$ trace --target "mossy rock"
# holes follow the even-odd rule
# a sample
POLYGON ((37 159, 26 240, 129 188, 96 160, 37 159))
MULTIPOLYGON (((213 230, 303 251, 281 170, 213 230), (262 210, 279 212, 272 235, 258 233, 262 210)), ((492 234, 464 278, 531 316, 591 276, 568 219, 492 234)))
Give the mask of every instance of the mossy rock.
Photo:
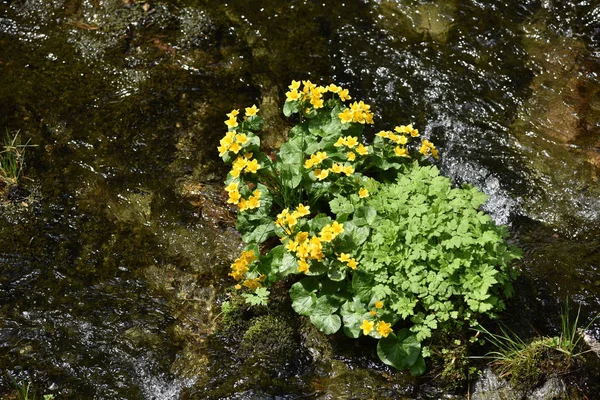
POLYGON ((250 328, 244 334, 240 348, 242 357, 254 364, 258 364, 276 368, 288 366, 292 364, 298 359, 299 347, 299 341, 294 329, 284 319, 269 315, 265 315, 254 319, 251 324, 250 328))

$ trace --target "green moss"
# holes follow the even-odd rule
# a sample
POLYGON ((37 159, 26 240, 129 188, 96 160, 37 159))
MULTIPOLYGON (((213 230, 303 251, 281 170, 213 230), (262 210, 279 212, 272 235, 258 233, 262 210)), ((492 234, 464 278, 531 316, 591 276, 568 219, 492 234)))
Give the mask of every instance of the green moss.
POLYGON ((249 329, 245 333, 241 345, 241 354, 251 362, 276 367, 283 367, 293 362, 298 354, 298 338, 293 328, 286 321, 281 318, 269 315, 264 315, 253 320, 249 329))

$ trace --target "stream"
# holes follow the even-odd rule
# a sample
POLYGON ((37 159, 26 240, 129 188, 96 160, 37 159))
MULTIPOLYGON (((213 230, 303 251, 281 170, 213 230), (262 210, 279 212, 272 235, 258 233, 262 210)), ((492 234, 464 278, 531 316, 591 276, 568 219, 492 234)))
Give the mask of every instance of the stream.
MULTIPOLYGON (((146 2, 139 0, 0 0, 0 137, 16 135, 29 144, 21 187, 0 202, 0 398, 9 400, 16 381, 32 382, 38 396, 50 393, 58 399, 151 399, 226 398, 230 399, 451 398, 455 395, 381 366, 368 341, 361 350, 342 338, 320 338, 300 319, 287 315, 282 330, 289 333, 291 350, 283 361, 257 366, 251 356, 236 355, 239 342, 217 330, 221 306, 232 283, 227 270, 242 246, 222 183, 228 171, 215 150, 226 129, 223 122, 231 109, 258 105, 265 122, 263 144, 278 147, 290 126, 280 111, 291 79, 339 84, 373 107, 376 127, 366 133, 368 139, 378 130, 411 123, 440 149, 439 169, 457 184, 472 183, 490 196, 485 209, 498 224, 508 224, 512 242, 524 250, 515 294, 503 319, 520 321, 524 334, 555 335, 560 326, 560 312, 566 299, 580 306, 583 327, 600 309, 600 5, 597 0, 565 1, 535 0, 423 0, 249 1, 181 0, 146 2)), ((594 322, 586 332, 600 341, 600 321, 594 322)), ((591 399, 600 394, 598 385, 582 389, 591 399)))

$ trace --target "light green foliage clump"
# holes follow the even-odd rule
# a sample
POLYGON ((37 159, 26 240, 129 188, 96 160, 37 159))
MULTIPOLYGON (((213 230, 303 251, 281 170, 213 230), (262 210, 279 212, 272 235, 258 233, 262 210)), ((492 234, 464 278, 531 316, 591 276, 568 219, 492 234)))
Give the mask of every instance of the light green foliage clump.
POLYGON ((354 208, 349 200, 341 197, 332 202, 332 212, 338 212, 359 225, 369 226, 370 238, 355 252, 367 280, 373 281, 372 296, 385 302, 395 316, 412 322, 411 330, 420 342, 431 336, 431 331, 447 325, 451 328, 466 321, 475 322, 478 315, 487 314, 491 316, 504 309, 503 298, 512 294, 511 280, 515 276, 508 263, 517 255, 505 242, 506 230, 495 225, 490 217, 478 210, 488 197, 473 187, 452 188, 449 178, 440 176, 435 166, 420 166, 415 163, 406 166, 394 184, 379 185, 372 195, 359 208, 348 214, 354 208), (370 221, 363 216, 370 216, 370 221))
POLYGON ((223 161, 233 166, 225 181, 230 203, 238 207, 237 227, 247 245, 232 265, 230 275, 249 303, 264 305, 268 299, 270 285, 291 275, 303 277, 290 287, 293 310, 306 317, 326 335, 341 331, 354 339, 366 334, 378 340, 377 353, 382 361, 399 369, 410 369, 413 374, 424 373, 427 350, 422 345, 435 329, 451 330, 484 314, 492 316, 504 307, 502 298, 511 294, 510 280, 515 276, 508 264, 519 255, 503 241, 507 232, 478 210, 487 197, 473 187, 452 188, 448 179, 440 176, 437 168, 426 165, 430 157, 438 158, 438 150, 411 125, 396 126, 392 131, 381 130, 370 145, 363 141, 363 128, 374 123, 370 106, 361 101, 350 102, 350 92, 335 85, 318 86, 308 81, 292 81, 283 111, 286 116, 297 116, 299 122, 289 131, 289 138, 272 157, 261 152, 258 133, 263 123, 256 106, 246 108, 243 118, 238 110, 231 110, 225 123, 229 129, 217 148, 223 161))

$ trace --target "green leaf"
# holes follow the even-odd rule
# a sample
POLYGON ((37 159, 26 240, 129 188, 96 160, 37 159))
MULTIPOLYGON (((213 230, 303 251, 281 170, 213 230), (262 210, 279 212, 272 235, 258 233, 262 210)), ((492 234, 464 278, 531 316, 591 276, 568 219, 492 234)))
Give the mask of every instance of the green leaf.
POLYGON ((279 157, 283 165, 290 165, 299 168, 303 165, 303 159, 304 157, 302 147, 302 137, 298 136, 291 139, 287 142, 281 145, 279 153, 279 157))
POLYGON ((348 267, 347 266, 340 263, 335 263, 334 261, 329 267, 327 273, 328 277, 333 281, 343 281, 346 277, 348 267))
POLYGON ((356 226, 372 225, 375 221, 377 217, 377 212, 373 207, 367 206, 363 206, 358 208, 355 212, 352 220, 356 226))
POLYGON ((301 102, 299 101, 286 101, 284 104, 283 108, 283 112, 286 117, 290 117, 293 113, 296 113, 300 111, 301 106, 301 102))
POLYGON ((267 222, 259 225, 251 231, 247 233, 242 236, 242 240, 247 243, 262 243, 270 237, 275 236, 275 226, 272 220, 264 219, 269 222, 267 222))
POLYGON ((257 306, 258 305, 266 306, 268 302, 268 298, 270 293, 267 288, 262 287, 256 289, 254 293, 243 293, 241 296, 245 298, 245 302, 251 305, 257 306))
POLYGON ((352 288, 355 294, 359 300, 363 302, 368 304, 370 302, 372 295, 372 289, 375 284, 374 277, 366 272, 357 269, 353 274, 352 283, 352 288))
POLYGON ((426 364, 423 355, 420 354, 415 363, 411 366, 410 367, 410 371, 411 375, 415 376, 419 376, 426 372, 426 364))
POLYGON ((280 165, 280 177, 282 184, 291 189, 296 189, 302 180, 302 169, 297 166, 299 165, 289 164, 280 165))
POLYGON ((314 314, 310 316, 311 322, 321 331, 326 334, 332 334, 336 332, 340 329, 341 325, 341 318, 336 314, 314 314))
POLYGON ((289 292, 292 300, 292 308, 299 314, 305 316, 309 316, 317 300, 315 293, 318 288, 318 281, 314 278, 306 278, 292 285, 289 292))
POLYGON ((402 329, 397 334, 391 333, 385 338, 380 339, 377 346, 377 352, 380 359, 386 364, 392 366, 398 370, 402 370, 412 367, 417 361, 421 353, 421 345, 414 334, 413 334, 407 329, 402 329))
POLYGON ((284 252, 283 256, 280 264, 279 271, 282 277, 298 272, 298 264, 295 256, 294 256, 288 252, 284 252))

